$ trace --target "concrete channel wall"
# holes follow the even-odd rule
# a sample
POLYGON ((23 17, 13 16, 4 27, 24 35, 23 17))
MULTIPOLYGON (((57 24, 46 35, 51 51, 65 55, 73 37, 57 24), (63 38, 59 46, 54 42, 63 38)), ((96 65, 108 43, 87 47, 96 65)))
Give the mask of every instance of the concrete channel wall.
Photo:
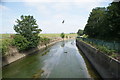
POLYGON ((79 49, 80 50, 84 53, 82 54, 86 54, 85 55, 97 71, 101 76, 103 79, 109 78, 110 80, 110 78, 119 79, 120 80, 120 61, 118 61, 106 55, 106 54, 99 51, 90 45, 83 42, 79 40, 76 40, 76 44, 79 49))
MULTIPOLYGON (((12 54, 8 56, 2 58, 2 67, 3 67, 12 63, 22 58, 27 56, 27 55, 41 51, 42 51, 47 47, 44 45, 42 46, 40 45, 37 47, 24 52, 20 52, 15 48, 11 48, 10 47, 9 54, 12 54), (14 52, 14 56, 13 54, 14 52)), ((59 40, 56 40, 46 45, 49 47, 53 45, 58 42, 62 41, 62 39, 57 39, 59 40)), ((65 40, 67 40, 66 38, 65 40)))

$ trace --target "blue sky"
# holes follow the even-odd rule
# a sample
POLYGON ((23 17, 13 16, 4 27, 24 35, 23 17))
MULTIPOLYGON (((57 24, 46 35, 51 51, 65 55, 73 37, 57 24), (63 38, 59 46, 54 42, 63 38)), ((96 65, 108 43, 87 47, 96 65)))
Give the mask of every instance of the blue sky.
POLYGON ((0 3, 0 24, 1 30, 0 28, 0 33, 15 33, 13 27, 16 23, 15 22, 16 19, 20 19, 20 16, 23 15, 33 15, 36 20, 37 20, 37 24, 38 24, 40 29, 42 29, 42 33, 59 33, 64 32, 66 33, 77 32, 78 29, 84 29, 85 25, 87 22, 88 17, 92 9, 96 7, 105 7, 109 5, 112 1, 110 0, 106 0, 106 2, 102 1, 94 0, 91 2, 88 0, 83 1, 77 0, 64 0, 58 1, 38 0, 23 0, 17 1, 13 0, 9 1, 10 0, 5 0, 0 3), (63 24, 62 25, 62 20, 65 20, 65 23, 63 24))

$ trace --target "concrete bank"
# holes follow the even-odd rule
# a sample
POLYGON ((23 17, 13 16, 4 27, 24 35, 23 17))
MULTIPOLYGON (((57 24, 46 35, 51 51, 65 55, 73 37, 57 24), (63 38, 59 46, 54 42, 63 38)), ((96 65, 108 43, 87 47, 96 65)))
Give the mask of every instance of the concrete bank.
POLYGON ((85 55, 97 71, 101 76, 103 79, 107 79, 106 78, 110 79, 111 78, 115 80, 118 79, 120 79, 120 61, 114 59, 106 55, 106 54, 99 51, 95 48, 90 45, 83 42, 79 40, 76 40, 76 44, 79 49, 80 50, 84 53, 82 54, 86 54, 85 55))
MULTIPOLYGON (((30 54, 40 51, 44 50, 46 47, 45 45, 40 46, 42 45, 40 45, 36 48, 34 48, 30 50, 24 52, 20 52, 14 47, 10 47, 10 49, 8 53, 9 53, 9 55, 5 57, 2 58, 2 67, 7 65, 20 59, 30 54), (14 54, 13 55, 13 53, 14 53, 14 54)), ((62 41, 62 39, 57 39, 59 40, 54 40, 54 41, 46 45, 48 46, 48 47, 53 45, 58 42, 62 41)))

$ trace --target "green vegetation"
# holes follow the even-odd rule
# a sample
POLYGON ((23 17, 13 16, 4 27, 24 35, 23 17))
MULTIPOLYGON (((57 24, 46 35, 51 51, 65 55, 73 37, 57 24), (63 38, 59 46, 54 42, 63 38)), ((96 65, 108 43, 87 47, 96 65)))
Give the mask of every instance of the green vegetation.
POLYGON ((21 36, 13 36, 18 38, 13 38, 16 40, 14 40, 16 44, 14 45, 17 46, 18 49, 22 51, 23 50, 30 48, 34 48, 38 46, 40 39, 39 33, 43 30, 39 29, 38 30, 38 26, 35 19, 34 20, 33 16, 28 15, 30 16, 23 16, 22 14, 21 19, 20 21, 18 18, 16 22, 18 23, 15 25, 14 24, 14 29, 17 33, 18 34, 21 36), (23 39, 20 39, 21 38, 23 39), (19 39, 21 40, 18 40, 19 39), (22 43, 19 43, 20 42, 22 43))
POLYGON ((84 33, 82 37, 85 38, 87 38, 89 36, 85 34, 84 33))
POLYGON ((107 8, 103 7, 100 7, 94 8, 90 14, 90 17, 89 17, 86 25, 84 29, 84 34, 88 35, 89 38, 93 38, 105 40, 110 40, 108 41, 112 40, 119 41, 120 39, 120 26, 119 28, 120 24, 120 9, 119 11, 120 7, 120 2, 112 2, 107 8))
POLYGON ((100 51, 104 53, 109 56, 118 60, 120 60, 120 56, 117 52, 116 50, 108 49, 107 47, 95 44, 89 41, 86 41, 80 38, 77 38, 77 40, 81 40, 83 42, 87 44, 89 44, 97 49, 99 50, 97 51, 100 51))
POLYGON ((40 40, 42 44, 44 44, 47 48, 47 44, 50 43, 50 39, 45 37, 46 38, 41 38, 41 40, 40 40))
POLYGON ((13 35, 15 34, 0 34, 0 39, 5 39, 9 38, 13 35))
MULTIPOLYGON (((99 50, 105 53, 110 56, 114 57, 115 58, 119 56, 117 53, 119 53, 119 49, 120 33, 120 2, 113 2, 107 7, 98 7, 93 9, 92 12, 91 12, 86 25, 83 32, 84 35, 83 36, 84 39, 82 40, 92 45, 98 49, 99 50), (119 43, 116 43, 117 44, 115 47, 115 41, 119 43), (113 50, 113 46, 114 48, 116 50, 113 50), (113 41, 113 45, 112 43, 111 41, 113 41), (101 40, 103 41, 100 41, 101 40), (107 42, 104 42, 105 41, 107 42)), ((80 32, 79 34, 80 30, 77 31, 78 35, 82 34, 80 32)))
POLYGON ((80 37, 81 36, 83 35, 83 30, 79 29, 77 33, 80 37))
MULTIPOLYGON (((29 49, 28 44, 29 46, 29 43, 27 39, 23 36, 19 34, 0 34, 2 36, 3 36, 0 40, 0 48, 1 52, 0 52, 3 56, 7 55, 8 50, 9 52, 9 47, 14 46, 16 46, 19 51, 23 51, 29 49)), ((40 37, 41 35, 40 39, 40 43, 42 46, 42 44, 46 46, 47 46, 48 42, 49 44, 51 40, 52 41, 54 39, 59 39, 60 38, 60 34, 39 34, 40 37), (47 38, 49 39, 46 39, 47 38)), ((66 36, 66 38, 70 38, 71 36, 71 38, 77 36, 77 34, 65 34, 66 36)))
POLYGON ((62 34, 60 35, 63 40, 65 36, 65 34, 64 33, 60 33, 62 34))
POLYGON ((9 46, 13 45, 12 44, 12 39, 4 39, 2 42, 2 44, 0 44, 0 49, 3 57, 4 56, 8 54, 6 53, 9 49, 9 46))
POLYGON ((21 35, 15 35, 13 41, 13 45, 16 46, 19 51, 21 51, 25 50, 29 48, 29 43, 25 37, 21 35))
POLYGON ((97 49, 101 51, 107 53, 105 54, 110 55, 115 52, 115 50, 111 50, 104 46, 96 45, 94 45, 97 49))
POLYGON ((39 36, 44 37, 52 38, 56 38, 60 37, 60 34, 39 34, 39 36))
POLYGON ((120 55, 118 54, 117 53, 115 50, 108 49, 108 48, 104 46, 97 45, 93 44, 95 45, 92 45, 100 51, 108 55, 109 56, 118 60, 120 60, 120 55))
MULTIPOLYGON (((61 34, 41 34, 39 33, 43 30, 39 29, 38 30, 38 26, 35 19, 34 20, 33 16, 23 16, 23 15, 19 18, 21 19, 17 19, 16 22, 18 24, 14 25, 14 30, 18 33, 16 34, 0 34, 0 47, 2 55, 5 56, 9 50, 9 47, 14 46, 20 51, 24 51, 29 49, 37 47, 40 44, 44 44, 47 48, 47 44, 51 42, 49 41, 51 41, 55 39, 59 39, 61 36, 61 34)), ((66 38, 71 38, 76 36, 76 34, 66 34, 66 38)), ((63 34, 62 37, 63 39, 65 36, 65 34, 63 34)))

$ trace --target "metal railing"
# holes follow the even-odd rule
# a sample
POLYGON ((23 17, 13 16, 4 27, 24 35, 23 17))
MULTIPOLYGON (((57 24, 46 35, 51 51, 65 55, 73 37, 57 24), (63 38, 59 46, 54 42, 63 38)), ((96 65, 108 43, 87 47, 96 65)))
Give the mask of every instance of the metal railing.
POLYGON ((82 40, 89 43, 93 44, 107 47, 108 49, 115 50, 115 51, 120 52, 120 43, 118 42, 113 41, 115 42, 109 42, 101 40, 96 39, 92 39, 88 38, 77 37, 77 39, 82 40))

